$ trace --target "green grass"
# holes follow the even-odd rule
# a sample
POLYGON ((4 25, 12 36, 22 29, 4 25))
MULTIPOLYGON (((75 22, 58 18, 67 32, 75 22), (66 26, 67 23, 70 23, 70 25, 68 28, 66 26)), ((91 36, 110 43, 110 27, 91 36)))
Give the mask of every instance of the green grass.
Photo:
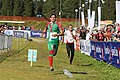
POLYGON ((35 41, 33 41, 29 42, 23 39, 14 39, 13 42, 13 46, 12 50, 7 53, 2 53, 0 56, 1 63, 0 64, 0 80, 119 80, 120 73, 119 69, 116 68, 111 65, 109 67, 108 64, 104 62, 100 62, 86 55, 80 53, 80 51, 76 51, 73 63, 73 65, 70 65, 67 56, 65 48, 65 44, 59 46, 58 54, 54 57, 54 67, 55 69, 52 73, 49 69, 48 55, 47 46, 47 40, 45 39, 35 39, 35 41), (33 67, 30 66, 30 62, 27 61, 27 57, 28 49, 35 49, 38 51, 37 58, 37 62, 33 63, 33 67), (69 78, 65 75, 63 73, 63 69, 67 69, 72 72, 73 76, 73 78, 69 78))

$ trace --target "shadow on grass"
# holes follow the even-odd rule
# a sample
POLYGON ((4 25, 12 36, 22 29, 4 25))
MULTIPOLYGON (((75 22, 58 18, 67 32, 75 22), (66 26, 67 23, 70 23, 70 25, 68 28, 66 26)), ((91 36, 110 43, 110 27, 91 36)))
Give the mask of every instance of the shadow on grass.
MULTIPOLYGON (((74 71, 69 71, 73 74, 89 74, 85 72, 80 72, 74 71)), ((54 75, 58 75, 63 74, 65 73, 62 71, 57 72, 59 71, 55 72, 54 71, 54 75)))
POLYGON ((73 74, 87 74, 89 73, 83 72, 70 72, 73 74))
POLYGON ((32 67, 46 67, 44 66, 39 66, 35 65, 32 67))
POLYGON ((54 74, 52 75, 57 75, 64 74, 63 71, 54 71, 54 74))
POLYGON ((81 64, 83 65, 77 64, 77 66, 91 66, 93 64, 81 64))

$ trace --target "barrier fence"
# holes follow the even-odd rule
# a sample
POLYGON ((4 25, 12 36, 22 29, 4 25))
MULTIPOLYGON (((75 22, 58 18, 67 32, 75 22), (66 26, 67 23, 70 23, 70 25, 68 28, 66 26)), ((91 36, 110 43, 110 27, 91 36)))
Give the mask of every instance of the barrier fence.
POLYGON ((118 42, 99 42, 84 40, 80 40, 81 53, 83 53, 93 57, 94 58, 100 61, 102 60, 103 61, 107 62, 108 64, 112 64, 114 66, 118 68, 120 68, 120 43, 118 42))
POLYGON ((2 50, 7 49, 7 50, 11 48, 12 46, 12 36, 9 36, 4 34, 0 34, 0 50, 2 50))
MULTIPOLYGON (((29 33, 31 32, 27 31, 22 32, 24 31, 22 31, 8 31, 7 34, 0 34, 0 47, 1 53, 7 52, 6 51, 7 49, 7 51, 11 49, 13 44, 12 44, 13 42, 12 43, 14 37, 17 41, 16 44, 13 45, 16 45, 17 47, 22 45, 21 44, 23 41, 20 39, 23 38, 25 40, 29 40, 29 33), (12 36, 11 33, 11 32, 12 32, 12 36), (14 35, 13 36, 13 34, 14 34, 14 35)), ((25 42, 26 42, 27 41, 25 41, 25 42)))

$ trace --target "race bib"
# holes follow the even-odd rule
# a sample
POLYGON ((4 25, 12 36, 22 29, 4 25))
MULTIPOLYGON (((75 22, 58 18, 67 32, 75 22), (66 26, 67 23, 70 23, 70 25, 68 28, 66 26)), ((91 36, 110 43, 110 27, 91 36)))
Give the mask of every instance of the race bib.
POLYGON ((49 41, 53 39, 56 39, 58 37, 56 36, 57 37, 51 36, 58 33, 56 32, 50 32, 50 36, 49 41))
POLYGON ((74 42, 74 40, 72 39, 68 39, 69 44, 70 43, 74 42))

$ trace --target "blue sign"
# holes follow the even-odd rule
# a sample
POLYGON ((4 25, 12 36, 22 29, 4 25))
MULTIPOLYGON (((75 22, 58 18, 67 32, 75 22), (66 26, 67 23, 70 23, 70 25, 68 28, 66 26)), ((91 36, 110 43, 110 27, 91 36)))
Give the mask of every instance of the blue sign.
POLYGON ((41 36, 42 32, 38 31, 31 31, 31 37, 39 37, 39 38, 43 36, 41 36))
POLYGON ((120 67, 119 58, 119 52, 120 44, 117 42, 110 42, 111 49, 112 57, 112 64, 116 67, 120 67))
POLYGON ((120 43, 118 42, 98 42, 90 41, 91 45, 91 51, 90 55, 94 58, 96 58, 98 60, 103 60, 107 62, 108 63, 110 63, 114 66, 118 68, 120 68, 120 43))
POLYGON ((94 59, 96 56, 96 46, 94 41, 90 41, 91 45, 91 49, 90 56, 92 56, 94 59))
POLYGON ((111 55, 112 55, 110 46, 109 42, 105 42, 103 43, 104 47, 104 59, 107 63, 111 63, 111 57, 112 59, 111 55))
POLYGON ((96 52, 95 50, 96 54, 96 59, 101 61, 102 59, 103 61, 104 55, 104 49, 103 42, 96 42, 96 52))

